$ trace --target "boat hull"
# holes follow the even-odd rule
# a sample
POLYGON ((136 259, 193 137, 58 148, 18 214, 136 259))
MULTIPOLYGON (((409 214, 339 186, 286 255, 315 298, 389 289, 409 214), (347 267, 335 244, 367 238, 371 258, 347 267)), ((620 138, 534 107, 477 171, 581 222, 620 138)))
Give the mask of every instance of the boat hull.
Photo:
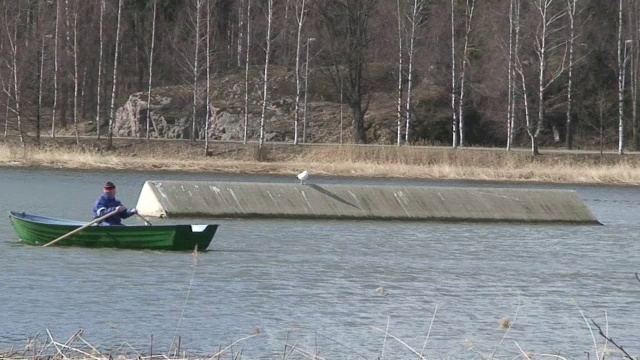
MULTIPOLYGON (((214 236, 218 225, 155 225, 151 226, 90 226, 56 243, 56 246, 73 246, 103 248, 144 249, 167 250, 193 250, 196 246, 200 250, 206 250, 214 236)), ((10 220, 21 242, 26 244, 40 246, 48 243, 82 226, 84 223, 49 218, 14 212, 10 212, 10 220)))

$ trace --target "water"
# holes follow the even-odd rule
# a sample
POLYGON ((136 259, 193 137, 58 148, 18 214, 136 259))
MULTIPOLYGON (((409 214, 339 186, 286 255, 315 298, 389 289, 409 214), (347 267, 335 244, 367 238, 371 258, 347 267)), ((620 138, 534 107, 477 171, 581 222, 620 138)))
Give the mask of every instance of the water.
MULTIPOLYGON (((636 221, 640 194, 635 188, 597 187, 574 187, 604 226, 565 226, 485 224, 459 224, 355 221, 223 220, 188 220, 193 223, 217 222, 221 225, 208 252, 199 253, 197 264, 192 253, 70 248, 42 248, 19 245, 7 218, 0 225, 0 349, 25 346, 28 338, 48 330, 62 343, 81 327, 86 340, 102 349, 131 348, 147 353, 153 336, 154 352, 167 352, 176 334, 181 337, 181 348, 195 354, 212 353, 260 329, 260 334, 234 345, 235 350, 243 349, 243 359, 282 359, 285 343, 330 359, 413 359, 410 347, 430 358, 477 359, 495 352, 494 358, 512 359, 520 353, 516 345, 532 353, 586 359, 585 351, 593 355, 594 337, 599 349, 605 344, 590 321, 608 328, 613 339, 634 355, 640 352, 637 329, 640 322, 640 283, 635 278, 640 253, 636 221), (514 323, 507 335, 498 325, 503 317, 514 323), (595 332, 593 339, 586 318, 595 332)), ((216 175, 119 173, 0 169, 0 210, 16 210, 70 219, 89 220, 91 207, 106 179, 118 184, 118 199, 133 207, 145 179, 213 179, 229 181, 296 181, 280 177, 228 177, 216 175)), ((437 182, 402 181, 408 184, 439 186, 508 186, 437 182)), ((318 183, 353 182, 384 183, 388 180, 314 179, 318 183)), ((606 357, 622 357, 617 352, 606 357)))

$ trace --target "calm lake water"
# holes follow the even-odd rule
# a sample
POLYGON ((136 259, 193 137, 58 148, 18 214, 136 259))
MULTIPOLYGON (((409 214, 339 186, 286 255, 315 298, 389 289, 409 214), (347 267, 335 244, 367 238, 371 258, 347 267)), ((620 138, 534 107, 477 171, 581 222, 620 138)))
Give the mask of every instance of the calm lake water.
MULTIPOLYGON (((243 349, 243 359, 282 359, 285 343, 330 359, 415 359, 408 347, 424 352, 428 358, 479 359, 495 351, 494 358, 512 359, 519 353, 517 345, 534 354, 551 354, 578 359, 594 358, 594 338, 600 350, 605 344, 595 329, 593 338, 583 316, 608 329, 611 336, 634 356, 640 353, 640 283, 633 275, 640 270, 639 214, 640 192, 637 188, 547 186, 551 188, 574 188, 604 226, 567 226, 350 221, 164 220, 159 222, 220 223, 220 227, 208 252, 199 253, 197 264, 192 253, 68 248, 39 248, 19 244, 7 216, 0 225, 0 350, 24 346, 29 338, 48 330, 62 343, 82 327, 86 341, 103 349, 130 347, 147 354, 153 336, 154 352, 167 352, 177 334, 181 339, 181 348, 195 354, 211 353, 261 329, 261 334, 233 346, 235 350, 243 349), (509 318, 513 325, 505 338, 498 321, 509 318), (385 328, 407 346, 383 333, 385 328)), ((106 179, 117 183, 118 196, 126 205, 134 206, 145 179, 169 179, 289 182, 295 178, 148 173, 115 173, 0 169, 0 211, 14 210, 77 220, 90 220, 91 207, 106 179)), ((430 186, 515 186, 416 181, 314 179, 315 183, 400 183, 430 186)), ((619 352, 606 357, 620 358, 619 352)), ((140 223, 132 217, 127 223, 140 223)))

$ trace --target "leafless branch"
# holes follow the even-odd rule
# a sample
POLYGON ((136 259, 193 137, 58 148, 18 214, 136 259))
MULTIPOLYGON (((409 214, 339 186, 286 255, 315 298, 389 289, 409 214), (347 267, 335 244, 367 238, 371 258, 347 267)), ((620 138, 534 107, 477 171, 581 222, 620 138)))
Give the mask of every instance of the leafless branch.
POLYGON ((597 327, 599 334, 609 342, 610 342, 617 348, 624 353, 625 357, 631 360, 635 360, 632 356, 628 354, 628 353, 622 346, 617 344, 612 338, 604 334, 604 333, 599 325, 592 319, 591 322, 597 327))

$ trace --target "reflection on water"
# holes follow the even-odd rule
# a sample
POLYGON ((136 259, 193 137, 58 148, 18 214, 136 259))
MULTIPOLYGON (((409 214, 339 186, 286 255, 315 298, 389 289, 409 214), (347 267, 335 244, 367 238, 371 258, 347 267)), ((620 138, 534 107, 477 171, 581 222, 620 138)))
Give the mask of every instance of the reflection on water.
MULTIPOLYGON (((640 284, 633 275, 638 269, 637 210, 640 197, 633 188, 577 187, 577 191, 604 226, 548 226, 347 221, 223 220, 209 251, 200 253, 196 264, 192 253, 68 248, 39 248, 19 245, 7 219, 0 224, 0 349, 24 345, 27 338, 47 329, 62 340, 82 327, 87 340, 106 349, 127 342, 144 353, 149 346, 151 334, 158 352, 167 351, 175 334, 182 336, 182 349, 209 354, 261 328, 261 334, 242 343, 244 358, 281 358, 285 341, 328 358, 368 358, 403 359, 414 358, 407 345, 433 358, 479 358, 479 354, 487 357, 499 346, 494 357, 511 359, 519 353, 514 341, 526 351, 580 358, 593 349, 593 339, 581 313, 608 328, 613 338, 628 349, 640 349, 638 335, 640 284), (508 318, 514 323, 505 340, 498 321, 508 318), (384 329, 408 345, 384 336, 384 329)), ((80 220, 89 218, 91 207, 105 179, 117 183, 120 197, 126 205, 133 205, 145 179, 162 178, 211 179, 217 176, 85 173, 64 171, 0 170, 0 208, 80 220)), ((224 180, 291 181, 287 178, 230 178, 224 180)), ((438 186, 469 186, 464 184, 414 182, 438 186)), ((212 220, 198 219, 189 222, 206 223, 212 220)), ((325 183, 345 180, 319 179, 325 183)))

